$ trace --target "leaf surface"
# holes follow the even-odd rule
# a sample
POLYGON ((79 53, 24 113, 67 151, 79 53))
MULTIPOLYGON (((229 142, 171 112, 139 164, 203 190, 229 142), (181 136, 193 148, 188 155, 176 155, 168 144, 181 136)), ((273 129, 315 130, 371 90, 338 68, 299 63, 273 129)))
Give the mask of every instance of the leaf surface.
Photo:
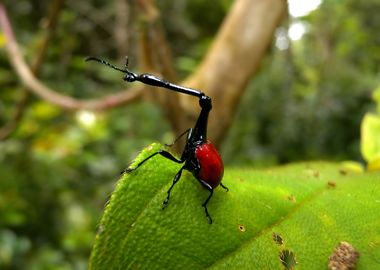
MULTIPOLYGON (((157 155, 134 171, 121 177, 101 219, 90 260, 90 269, 284 269, 280 260, 280 253, 286 250, 294 254, 297 262, 296 269, 327 269, 328 258, 340 241, 346 241, 353 245, 361 254, 357 269, 380 269, 380 172, 357 174, 339 172, 339 165, 321 162, 295 164, 271 169, 257 170, 246 168, 226 168, 223 182, 231 190, 227 192, 220 188, 216 189, 208 207, 213 220, 213 225, 208 224, 202 204, 209 194, 188 171, 184 171, 180 180, 173 189, 168 206, 162 211, 161 206, 174 176, 181 166, 157 155), (274 232, 282 241, 274 240, 274 232)), ((141 152, 134 164, 162 147, 158 144, 153 144, 141 152)))

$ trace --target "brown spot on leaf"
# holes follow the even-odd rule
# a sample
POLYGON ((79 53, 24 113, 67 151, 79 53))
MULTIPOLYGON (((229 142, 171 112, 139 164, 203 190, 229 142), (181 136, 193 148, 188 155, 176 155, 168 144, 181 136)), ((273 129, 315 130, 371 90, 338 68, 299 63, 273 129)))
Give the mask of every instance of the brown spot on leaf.
POLYGON ((241 232, 245 232, 245 230, 246 230, 244 225, 240 224, 238 227, 241 232))
POLYGON ((283 239, 281 235, 276 233, 273 233, 273 238, 274 242, 278 245, 283 245, 283 239))
POLYGON ((340 169, 339 172, 341 175, 347 175, 348 171, 344 169, 340 169))
POLYGON ((356 251, 352 245, 347 242, 340 242, 338 246, 337 246, 332 254, 329 258, 329 262, 328 265, 329 269, 334 270, 348 270, 355 269, 357 262, 358 259, 360 255, 358 251, 356 251))
POLYGON ((279 257, 282 264, 286 270, 290 270, 294 269, 297 263, 295 255, 292 251, 288 250, 284 250, 280 252, 279 257))
POLYGON ((295 203, 296 201, 296 199, 294 195, 289 195, 287 198, 288 200, 295 203))
POLYGON ((334 188, 336 187, 336 182, 332 181, 328 181, 327 185, 329 186, 327 187, 334 188))

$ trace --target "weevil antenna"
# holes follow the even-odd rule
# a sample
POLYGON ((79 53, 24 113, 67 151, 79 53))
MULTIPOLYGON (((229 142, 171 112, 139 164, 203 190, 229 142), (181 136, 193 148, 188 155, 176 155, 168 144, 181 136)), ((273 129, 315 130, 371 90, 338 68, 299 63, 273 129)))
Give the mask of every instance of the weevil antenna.
POLYGON ((109 67, 118 71, 125 73, 131 73, 128 69, 128 57, 126 57, 126 62, 125 69, 122 69, 117 67, 102 59, 96 58, 98 57, 88 56, 90 57, 86 57, 85 61, 96 61, 109 67))
POLYGON ((202 108, 206 106, 210 107, 209 110, 211 109, 211 99, 202 92, 198 90, 184 87, 174 84, 159 78, 151 74, 144 73, 142 74, 136 74, 128 70, 128 57, 126 60, 125 69, 122 69, 115 66, 104 60, 100 59, 96 57, 90 56, 85 59, 85 61, 96 61, 118 71, 122 72, 126 74, 123 79, 124 80, 130 82, 138 81, 148 85, 165 88, 171 90, 189 95, 195 96, 200 99, 200 105, 202 108), (207 98, 206 105, 203 104, 207 98), (207 104, 210 103, 210 105, 207 104))

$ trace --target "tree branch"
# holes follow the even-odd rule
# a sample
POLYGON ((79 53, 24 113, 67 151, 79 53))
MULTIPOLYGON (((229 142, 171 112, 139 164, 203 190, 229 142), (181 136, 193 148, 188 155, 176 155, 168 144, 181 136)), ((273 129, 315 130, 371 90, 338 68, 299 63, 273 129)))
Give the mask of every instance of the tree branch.
MULTIPOLYGON (((58 18, 63 5, 63 0, 55 0, 51 5, 47 21, 47 27, 46 31, 36 58, 32 65, 32 73, 37 77, 41 68, 43 61, 45 57, 48 45, 53 35, 58 18)), ((30 96, 30 92, 23 88, 20 100, 17 102, 15 110, 11 118, 5 125, 0 128, 0 141, 8 138, 17 127, 19 122, 22 120, 24 114, 25 108, 28 102, 30 96)))
MULTIPOLYGON (((135 3, 140 18, 139 45, 139 51, 140 69, 146 72, 152 72, 165 78, 166 80, 174 82, 176 81, 176 73, 173 66, 171 51, 170 47, 163 29, 159 11, 156 7, 155 0, 138 0, 135 3)), ((181 120, 181 108, 179 104, 179 95, 171 92, 158 90, 149 92, 149 98, 161 107, 170 123, 173 131, 178 134, 184 131, 180 129, 179 123, 181 120)))
POLYGON ((46 25, 47 30, 46 28, 45 36, 41 43, 40 42, 40 47, 39 52, 32 65, 31 69, 34 75, 38 76, 39 73, 42 66, 42 64, 45 58, 48 46, 53 35, 58 21, 59 15, 62 9, 64 0, 55 0, 51 5, 46 25))
MULTIPOLYGON (((185 86, 201 90, 205 92, 213 98, 213 109, 209 125, 209 135, 216 145, 220 144, 230 126, 238 104, 242 95, 244 92, 250 79, 257 70, 262 60, 267 49, 270 45, 273 37, 274 31, 284 18, 287 10, 287 0, 236 0, 231 8, 220 29, 212 45, 203 61, 196 71, 182 84, 185 86)), ((191 123, 195 121, 197 117, 197 111, 193 109, 197 104, 185 96, 181 96, 181 103, 189 116, 186 121, 182 121, 183 129, 191 123)))
POLYGON ((0 2, 0 25, 6 38, 6 51, 7 49, 9 59, 14 69, 26 88, 39 96, 49 102, 65 109, 72 110, 84 109, 93 110, 100 110, 118 106, 134 101, 141 96, 141 87, 137 87, 98 99, 80 100, 64 95, 60 94, 54 90, 49 88, 38 80, 36 78, 31 71, 24 60, 14 36, 12 28, 8 18, 4 4, 0 2))

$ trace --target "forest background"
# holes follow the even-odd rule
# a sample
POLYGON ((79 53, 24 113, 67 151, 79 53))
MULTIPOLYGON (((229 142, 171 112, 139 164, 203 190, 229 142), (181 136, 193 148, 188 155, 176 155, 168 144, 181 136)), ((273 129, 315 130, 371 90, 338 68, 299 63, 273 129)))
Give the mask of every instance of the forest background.
MULTIPOLYGON (((185 125, 191 125, 199 111, 196 100, 180 100, 181 107, 161 90, 142 89, 122 82, 122 74, 95 63, 84 63, 85 56, 95 55, 123 67, 128 54, 130 69, 142 72, 152 72, 186 86, 196 86, 202 90, 202 74, 198 68, 204 64, 223 21, 231 11, 234 0, 213 1, 156 1, 54 1, 18 0, 1 2, 0 68, 0 268, 39 269, 85 269, 98 222, 105 203, 114 187, 120 171, 124 169, 142 148, 154 141, 170 143, 185 125), (15 67, 19 55, 7 47, 11 38, 6 30, 5 9, 19 51, 38 81, 61 95, 79 100, 98 99, 98 103, 72 103, 62 104, 56 96, 46 96, 36 93, 15 67)), ((223 72, 227 75, 216 79, 222 85, 234 78, 245 75, 236 95, 228 108, 221 109, 224 103, 216 98, 216 105, 210 116, 210 137, 215 140, 227 166, 267 167, 285 163, 309 160, 341 161, 346 160, 364 161, 360 148, 360 128, 365 113, 375 111, 376 105, 371 96, 379 84, 380 42, 380 4, 377 0, 355 1, 324 0, 307 2, 316 4, 308 10, 297 9, 302 1, 290 1, 289 15, 284 1, 270 1, 277 3, 276 14, 263 19, 262 29, 250 29, 253 34, 261 30, 265 38, 255 40, 257 47, 251 47, 253 57, 247 59, 253 66, 240 64, 239 59, 223 72)), ((216 68, 206 72, 218 74, 216 68)), ((217 55, 224 56, 223 51, 218 51, 217 55)), ((242 34, 244 29, 235 30, 242 34)))

